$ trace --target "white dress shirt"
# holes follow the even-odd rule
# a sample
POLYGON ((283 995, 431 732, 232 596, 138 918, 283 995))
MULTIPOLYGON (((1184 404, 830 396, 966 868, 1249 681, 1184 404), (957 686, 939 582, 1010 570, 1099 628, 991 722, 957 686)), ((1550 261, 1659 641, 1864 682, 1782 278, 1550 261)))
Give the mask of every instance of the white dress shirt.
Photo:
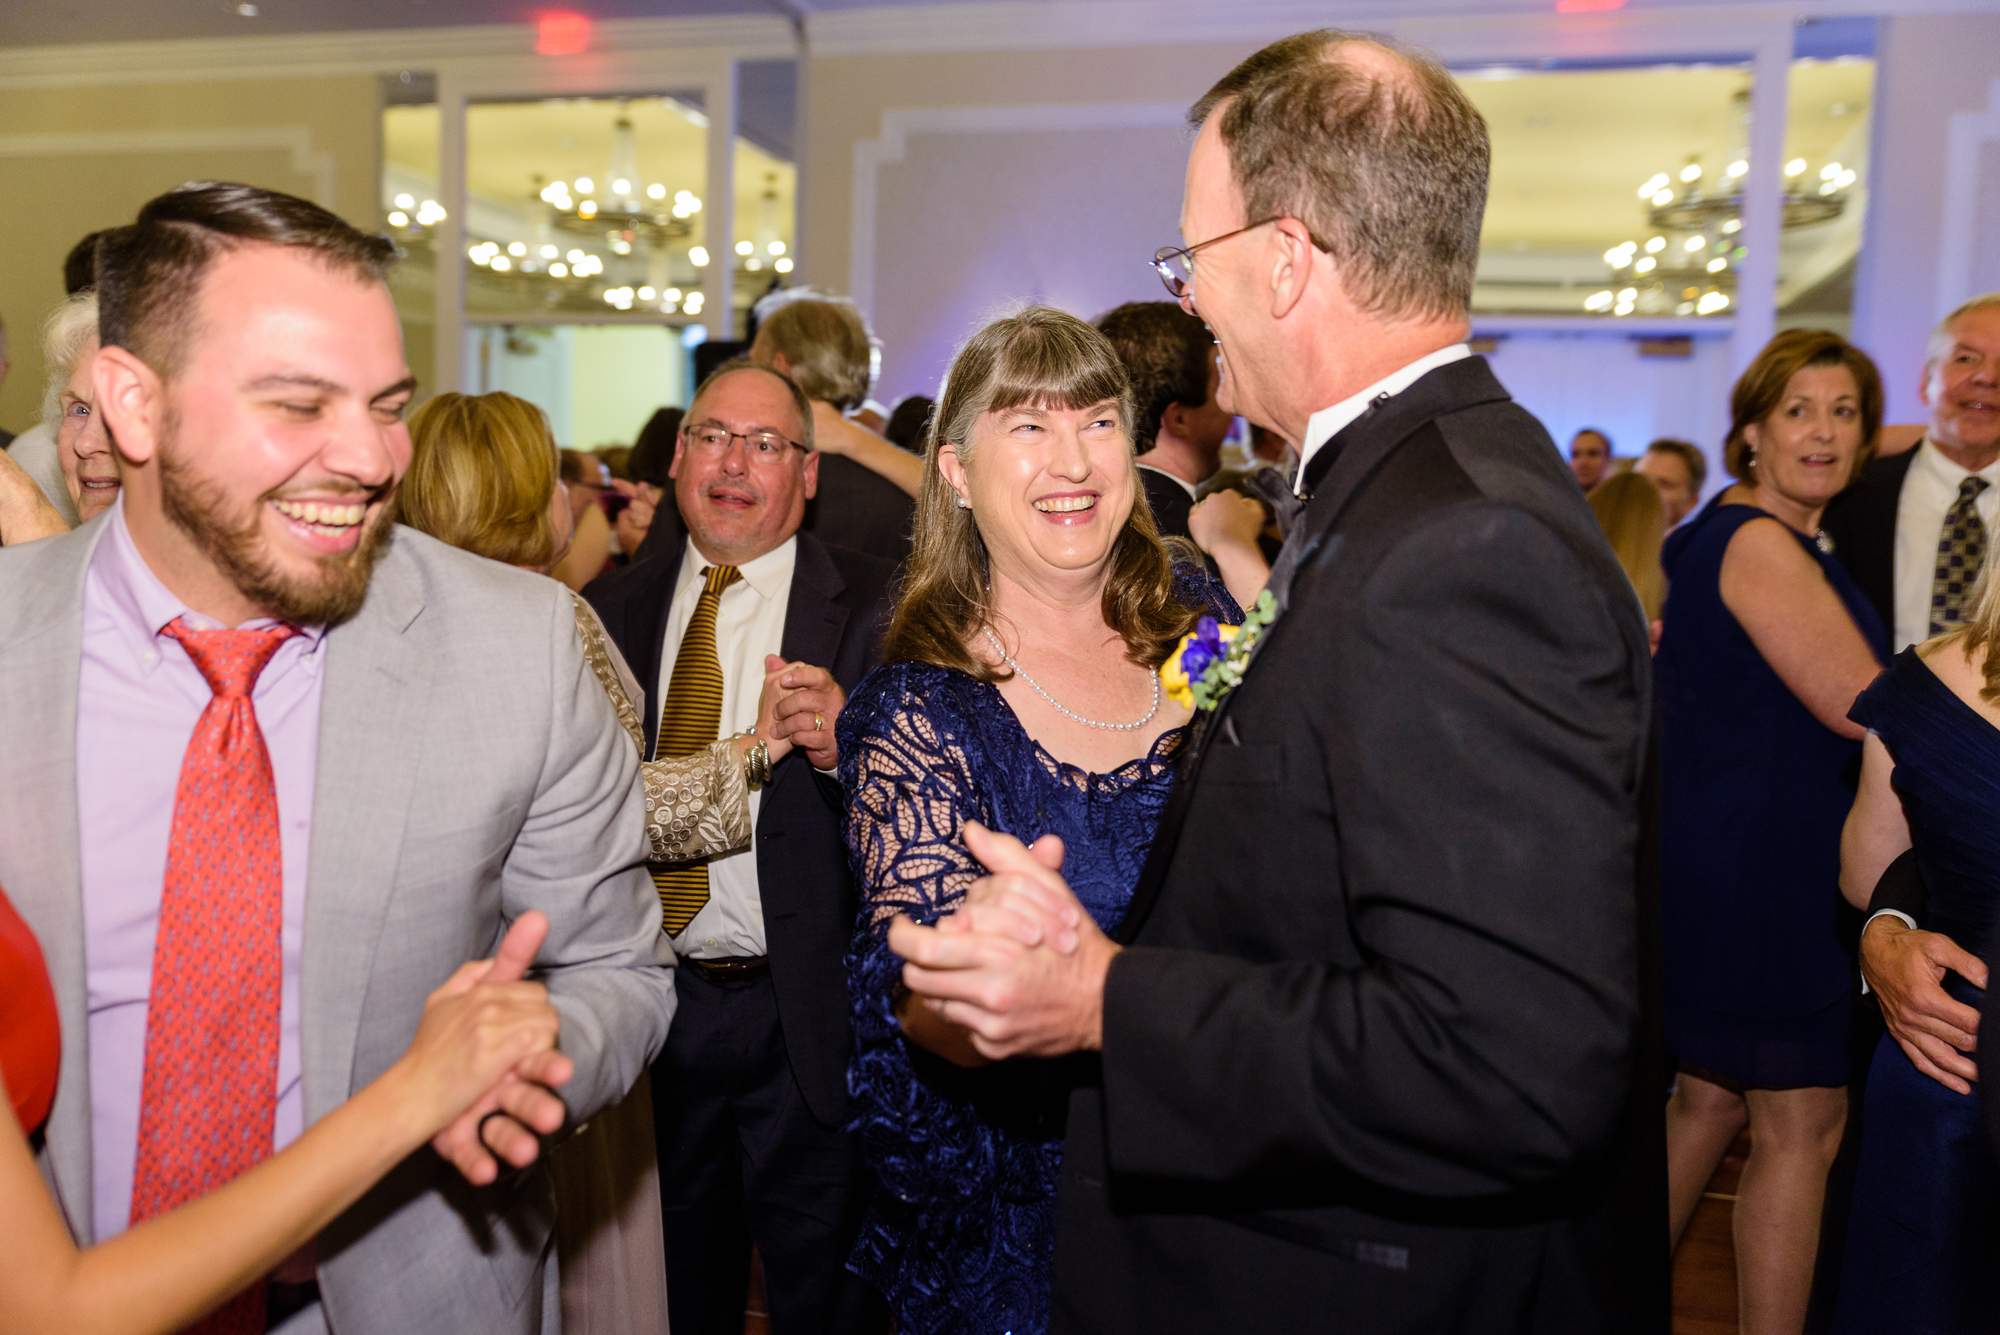
MULTIPOLYGON (((1949 459, 1926 438, 1918 443, 1898 503, 1893 564, 1894 649, 1898 651, 1930 638, 1930 615, 1938 546, 1946 515, 1956 503, 1961 482, 1971 474, 1949 459)), ((1989 551, 2000 515, 2000 460, 1977 473, 1990 484, 1978 495, 1974 505, 1988 533, 1989 551)))
POLYGON ((1457 343, 1430 353, 1336 404, 1313 413, 1309 420, 1295 475, 1295 488, 1302 496, 1307 468, 1315 454, 1334 436, 1359 417, 1376 397, 1397 395, 1435 368, 1469 357, 1472 353, 1466 343, 1457 343))
MULTIPOLYGON (((765 655, 780 653, 797 551, 796 537, 739 568, 742 578, 720 593, 715 644, 725 684, 719 731, 724 736, 754 728, 763 684, 765 655)), ((709 861, 710 899, 672 942, 679 956, 715 959, 764 956, 767 948, 757 869, 755 828, 761 806, 761 792, 753 787, 748 796, 753 839, 743 850, 709 861)), ((654 714, 656 725, 662 716, 680 643, 700 597, 709 561, 687 540, 665 630, 654 714)))

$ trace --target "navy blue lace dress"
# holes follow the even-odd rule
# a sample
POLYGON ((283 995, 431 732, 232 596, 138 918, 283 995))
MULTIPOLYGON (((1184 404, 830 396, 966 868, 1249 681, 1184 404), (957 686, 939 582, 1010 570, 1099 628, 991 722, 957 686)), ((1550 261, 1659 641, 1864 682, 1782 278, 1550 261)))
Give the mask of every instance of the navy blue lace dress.
MULTIPOLYGON (((1068 1062, 1019 1059, 968 1070, 905 1043, 893 1011, 902 963, 885 945, 887 926, 897 912, 927 924, 948 913, 983 870, 962 846, 961 827, 970 818, 1029 842, 1051 831, 1065 840, 1064 876, 1101 929, 1112 931, 1125 913, 1151 844, 1186 729, 1163 733, 1148 755, 1100 775, 1057 761, 1028 736, 995 687, 934 664, 905 662, 881 666, 859 685, 837 724, 850 858, 866 901, 848 962, 856 1045, 849 1081, 865 1155, 877 1179, 875 1195, 849 1265, 889 1297, 899 1335, 1041 1335, 1048 1327, 1056 1191, 1069 1086, 1068 1062)), ((1198 585, 1219 619, 1239 622, 1242 616, 1220 586, 1198 585)))

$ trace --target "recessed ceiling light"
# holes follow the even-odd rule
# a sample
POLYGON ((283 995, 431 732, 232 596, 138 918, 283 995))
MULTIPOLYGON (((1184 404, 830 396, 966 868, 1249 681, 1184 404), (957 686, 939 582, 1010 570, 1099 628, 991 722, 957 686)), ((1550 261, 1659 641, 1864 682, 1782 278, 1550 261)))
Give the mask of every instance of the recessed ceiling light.
POLYGON ((259 16, 259 8, 257 4, 251 3, 239 3, 236 7, 236 11, 239 16, 250 18, 259 16))

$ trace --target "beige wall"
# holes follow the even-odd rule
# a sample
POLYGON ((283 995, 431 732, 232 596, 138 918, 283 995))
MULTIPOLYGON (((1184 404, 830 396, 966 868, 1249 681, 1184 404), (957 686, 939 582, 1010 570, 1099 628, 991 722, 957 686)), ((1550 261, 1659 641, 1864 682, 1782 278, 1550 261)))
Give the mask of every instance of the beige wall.
POLYGON ((812 283, 843 287, 847 270, 854 143, 879 136, 882 112, 889 109, 1168 101, 1190 104, 1261 42, 1076 50, 814 57, 805 82, 807 101, 804 159, 809 178, 801 227, 812 283))
POLYGON ((998 130, 972 121, 909 134, 900 160, 884 164, 877 175, 873 292, 864 294, 885 345, 881 394, 932 393, 952 348, 979 318, 1020 300, 1051 301, 1088 317, 1123 300, 1167 297, 1145 264, 1157 246, 1177 243, 1177 216, 1186 145, 1178 114, 1259 43, 1044 51, 815 57, 808 72, 802 231, 806 280, 837 291, 855 290, 850 264, 856 145, 881 138, 885 111, 922 117, 945 109, 1149 105, 1157 110, 1146 124, 1124 125, 1081 118, 1075 127, 1022 125, 998 130))
POLYGON ((44 378, 38 338, 41 321, 62 296, 61 263, 71 246, 86 233, 130 221, 144 200, 191 179, 228 179, 275 188, 317 199, 355 222, 372 223, 377 212, 379 123, 377 84, 371 75, 191 83, 138 83, 112 87, 0 88, 0 178, 6 182, 4 220, 0 222, 0 317, 6 321, 13 369, 0 393, 0 426, 20 432, 36 419, 44 378))

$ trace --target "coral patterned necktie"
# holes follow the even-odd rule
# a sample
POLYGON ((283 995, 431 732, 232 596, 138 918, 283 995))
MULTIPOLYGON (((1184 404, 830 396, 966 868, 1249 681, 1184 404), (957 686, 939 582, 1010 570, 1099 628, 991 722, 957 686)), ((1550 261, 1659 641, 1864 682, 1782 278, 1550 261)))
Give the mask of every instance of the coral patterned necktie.
POLYGON ((1956 501, 1945 517, 1941 530, 1934 571, 1929 630, 1930 636, 1937 636, 1963 623, 1985 553, 1987 532, 1975 504, 1980 493, 1989 485, 1984 478, 1969 475, 1961 482, 1956 501))
MULTIPOLYGON (((716 646, 716 626, 721 592, 742 577, 736 566, 713 566, 706 569, 704 587, 681 641, 667 691, 653 759, 691 755, 708 747, 718 739, 725 683, 716 646)), ((670 937, 679 935, 709 900, 709 871, 706 860, 648 864, 663 906, 663 928, 670 937)))
MULTIPOLYGON (((295 628, 196 631, 177 618, 162 633, 180 642, 215 694, 196 723, 180 770, 153 958, 131 1215, 133 1225, 178 1207, 226 1183, 272 1153, 277 1092, 282 970, 282 862, 277 804, 270 761, 250 696, 258 675, 295 628)), ((257 1335, 265 1325, 266 1287, 262 1279, 191 1329, 206 1335, 257 1335)))

